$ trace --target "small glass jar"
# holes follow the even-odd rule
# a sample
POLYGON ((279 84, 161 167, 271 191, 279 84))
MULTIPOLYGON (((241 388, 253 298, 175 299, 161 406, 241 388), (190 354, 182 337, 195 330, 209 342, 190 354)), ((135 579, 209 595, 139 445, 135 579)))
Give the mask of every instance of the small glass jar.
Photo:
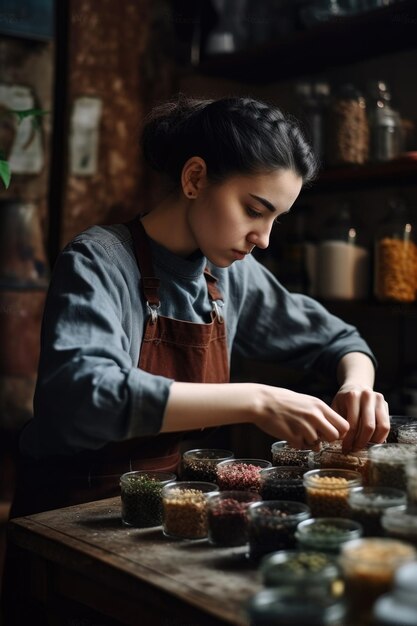
POLYGON ((348 541, 355 539, 361 538, 363 531, 362 525, 350 519, 342 518, 311 518, 299 524, 295 534, 298 544, 303 549, 315 549, 323 552, 338 553, 342 545, 348 541))
POLYGON ((362 476, 362 480, 363 484, 369 484, 369 472, 370 468, 369 455, 369 448, 365 448, 355 452, 342 453, 342 442, 338 442, 324 445, 322 449, 312 454, 312 462, 314 467, 320 469, 332 468, 345 469, 359 472, 362 476))
POLYGON ((387 443, 398 443, 398 431, 401 426, 409 424, 417 424, 417 420, 413 420, 411 417, 405 416, 392 415, 390 418, 390 431, 387 438, 387 443))
POLYGON ((406 207, 399 202, 391 201, 391 212, 378 228, 375 243, 375 266, 374 288, 375 296, 379 301, 414 302, 417 298, 417 249, 415 228, 408 216, 406 207))
POLYGON ((272 443, 271 447, 272 463, 275 466, 300 466, 305 468, 306 470, 310 468, 309 461, 309 457, 312 450, 310 449, 297 449, 290 446, 287 441, 283 440, 272 443))
POLYGON ((344 573, 346 593, 355 623, 370 622, 372 607, 378 597, 390 590, 395 571, 402 565, 416 559, 416 551, 410 544, 392 539, 386 538, 368 538, 351 541, 342 546, 340 561, 344 573))
POLYGON ((414 509, 409 509, 405 506, 400 506, 387 510, 382 517, 381 524, 387 536, 410 543, 417 547, 417 511, 414 509))
POLYGON ((248 514, 249 505, 253 503, 261 500, 260 494, 254 492, 236 491, 223 491, 209 496, 208 503, 208 535, 209 541, 212 545, 221 546, 240 546, 246 544, 248 540, 248 527, 249 523, 248 514))
POLYGON ((263 558, 260 567, 260 571, 264 585, 268 587, 276 587, 289 586, 302 593, 307 589, 326 596, 337 597, 343 595, 344 587, 340 568, 334 558, 327 554, 314 550, 281 550, 263 558))
POLYGON ((352 490, 349 495, 349 504, 351 511, 351 518, 362 524, 364 531, 364 536, 373 536, 377 537, 385 535, 381 524, 381 517, 388 508, 406 504, 407 498, 405 492, 397 489, 386 487, 360 487, 352 490))
POLYGON ((216 467, 216 481, 221 491, 229 491, 238 490, 259 492, 260 486, 260 471, 265 468, 271 467, 271 462, 260 459, 247 459, 239 458, 220 462, 216 467))
POLYGON ((295 547, 295 538, 294 534, 298 523, 299 523, 310 517, 310 510, 305 504, 297 502, 287 501, 264 501, 250 505, 248 512, 249 516, 249 558, 255 561, 261 557, 274 551, 291 548, 295 547))
POLYGON ((261 470, 260 475, 260 493, 263 500, 286 500, 304 502, 306 501, 306 495, 303 483, 303 476, 305 472, 304 468, 295 466, 281 467, 272 467, 261 470))
POLYGON ((233 459, 234 455, 232 451, 220 449, 194 449, 183 452, 182 459, 182 464, 181 479, 187 481, 191 481, 216 482, 216 466, 221 461, 233 459))
POLYGON ((162 524, 162 490, 164 486, 176 480, 176 475, 172 473, 157 471, 133 471, 123 474, 120 479, 121 497, 121 512, 123 525, 144 528, 158 526, 162 524))
POLYGON ((370 472, 371 483, 373 486, 392 487, 403 491, 407 491, 406 476, 405 469, 407 462, 416 455, 417 449, 415 445, 407 444, 381 444, 373 446, 370 450, 371 471, 370 472))
POLYGON ((286 587, 264 589, 252 596, 246 606, 246 613, 251 626, 275 626, 279 625, 306 626, 306 616, 308 616, 308 626, 341 626, 345 625, 346 606, 342 599, 326 598, 320 595, 307 593, 306 589, 300 602, 300 593, 286 587))
POLYGON ((208 532, 207 517, 207 503, 209 494, 217 492, 218 488, 214 483, 191 481, 182 481, 164 486, 162 492, 163 514, 163 532, 165 536, 182 539, 201 539, 207 537, 208 532))
POLYGON ((416 456, 417 454, 417 422, 413 422, 411 423, 399 426, 398 431, 397 437, 398 439, 398 443, 413 444, 416 448, 416 456))
POLYGON ((338 469, 316 469, 305 473, 304 478, 304 485, 306 489, 307 497, 307 503, 310 508, 313 517, 342 517, 349 518, 350 511, 348 502, 349 492, 355 487, 361 486, 362 480, 361 473, 348 470, 338 469))
POLYGON ((373 613, 374 622, 379 626, 416 626, 417 604, 417 563, 408 563, 399 567, 394 576, 393 588, 392 592, 383 596, 377 600, 374 606, 373 613))
POLYGON ((417 452, 415 457, 409 460, 406 465, 406 476, 407 490, 408 500, 409 504, 417 509, 417 452))

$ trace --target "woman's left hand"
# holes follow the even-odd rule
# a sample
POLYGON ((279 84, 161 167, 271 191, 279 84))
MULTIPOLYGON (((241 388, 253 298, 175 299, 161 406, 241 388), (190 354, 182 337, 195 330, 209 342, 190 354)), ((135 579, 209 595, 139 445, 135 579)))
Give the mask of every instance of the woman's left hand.
POLYGON ((333 400, 331 407, 349 422, 350 428, 343 441, 342 448, 344 453, 361 449, 368 443, 381 443, 385 441, 390 429, 389 407, 382 394, 374 391, 370 386, 353 383, 345 383, 340 388, 333 400))

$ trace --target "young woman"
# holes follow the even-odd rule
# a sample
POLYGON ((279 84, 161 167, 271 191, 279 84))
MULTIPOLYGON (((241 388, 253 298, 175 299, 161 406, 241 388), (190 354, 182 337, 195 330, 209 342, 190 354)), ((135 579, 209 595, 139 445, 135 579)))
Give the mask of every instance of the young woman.
POLYGON ((12 515, 21 515, 117 494, 120 474, 131 469, 176 469, 179 459, 179 442, 184 431, 235 423, 253 423, 276 439, 285 439, 295 447, 309 447, 343 438, 345 450, 384 440, 389 430, 388 407, 382 395, 374 391, 374 356, 355 328, 328 313, 319 303, 304 295, 289 293, 250 253, 256 248, 267 248, 273 225, 291 208, 303 185, 315 176, 316 159, 296 124, 276 108, 249 98, 234 97, 211 101, 182 98, 155 108, 145 125, 142 138, 145 160, 166 179, 167 187, 163 199, 127 224, 91 228, 74 239, 62 252, 54 270, 44 315, 41 354, 33 417, 20 439, 21 465, 12 515), (303 368, 313 368, 337 378, 340 386, 331 407, 317 398, 276 386, 229 382, 229 362, 233 350, 242 355, 303 368))

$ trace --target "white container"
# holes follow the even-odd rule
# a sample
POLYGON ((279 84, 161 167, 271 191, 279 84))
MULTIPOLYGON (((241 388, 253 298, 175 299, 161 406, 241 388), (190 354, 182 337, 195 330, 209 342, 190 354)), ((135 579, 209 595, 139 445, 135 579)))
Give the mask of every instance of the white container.
POLYGON ((343 241, 333 240, 321 241, 318 247, 317 278, 318 297, 325 299, 345 299, 349 300, 366 298, 369 286, 369 253, 366 248, 343 241))

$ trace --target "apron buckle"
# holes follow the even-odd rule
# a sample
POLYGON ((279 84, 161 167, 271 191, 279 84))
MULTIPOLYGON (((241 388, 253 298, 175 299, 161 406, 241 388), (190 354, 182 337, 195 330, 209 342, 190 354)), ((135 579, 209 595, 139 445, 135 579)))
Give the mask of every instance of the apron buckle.
POLYGON ((221 312, 220 308, 218 304, 214 299, 212 302, 213 307, 213 311, 214 311, 218 319, 219 323, 223 323, 224 322, 224 318, 221 312))
POLYGON ((150 304, 147 300, 146 305, 147 307, 151 317, 151 324, 155 324, 157 320, 158 314, 157 312, 160 307, 160 303, 158 304, 150 304))

